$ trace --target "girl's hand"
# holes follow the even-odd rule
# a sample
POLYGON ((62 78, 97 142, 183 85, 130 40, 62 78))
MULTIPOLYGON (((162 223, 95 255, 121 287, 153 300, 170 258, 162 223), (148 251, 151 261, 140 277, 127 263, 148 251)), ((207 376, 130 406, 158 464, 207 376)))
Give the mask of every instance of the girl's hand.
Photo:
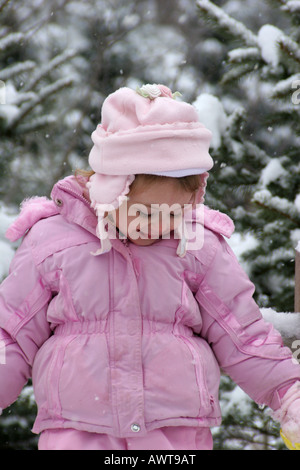
POLYGON ((291 386, 285 394, 282 399, 282 403, 280 409, 276 411, 273 415, 275 419, 279 421, 281 425, 281 434, 284 441, 289 448, 300 449, 300 382, 298 381, 291 386), (294 445, 298 443, 298 446, 294 445))

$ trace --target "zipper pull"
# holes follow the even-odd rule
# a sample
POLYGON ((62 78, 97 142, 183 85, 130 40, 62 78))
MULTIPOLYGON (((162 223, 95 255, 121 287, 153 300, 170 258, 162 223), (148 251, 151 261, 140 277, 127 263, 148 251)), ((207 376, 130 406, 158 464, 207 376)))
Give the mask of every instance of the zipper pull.
POLYGON ((125 246, 128 248, 129 244, 128 239, 121 239, 121 241, 124 245, 125 246))

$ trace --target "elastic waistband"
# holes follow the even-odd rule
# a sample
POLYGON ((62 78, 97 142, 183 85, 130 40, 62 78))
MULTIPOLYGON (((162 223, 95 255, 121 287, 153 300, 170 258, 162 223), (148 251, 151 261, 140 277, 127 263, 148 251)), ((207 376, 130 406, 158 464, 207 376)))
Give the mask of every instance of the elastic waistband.
POLYGON ((60 335, 81 334, 86 334, 105 333, 106 329, 107 322, 103 320, 93 321, 89 321, 67 322, 57 326, 54 331, 54 335, 60 335))
MULTIPOLYGON (((96 320, 94 321, 87 321, 67 322, 56 327, 54 331, 54 335, 64 335, 91 334, 108 333, 108 324, 107 320, 96 320)), ((143 334, 168 333, 178 335, 182 334, 185 336, 192 336, 193 332, 192 329, 184 325, 179 324, 167 323, 145 319, 142 320, 142 330, 143 334)), ((127 328, 124 324, 124 333, 127 329, 129 333, 135 330, 135 321, 131 317, 128 321, 127 328)))

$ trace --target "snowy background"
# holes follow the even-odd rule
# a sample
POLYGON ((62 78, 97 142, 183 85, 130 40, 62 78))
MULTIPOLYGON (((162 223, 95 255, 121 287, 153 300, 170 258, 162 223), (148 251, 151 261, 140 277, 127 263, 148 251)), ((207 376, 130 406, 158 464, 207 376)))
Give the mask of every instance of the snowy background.
MULTIPOLYGON (((100 120, 102 100, 120 86, 136 87, 146 83, 162 83, 182 93, 182 98, 194 104, 200 119, 214 133, 210 151, 216 163, 208 182, 206 202, 210 207, 227 213, 235 221, 236 231, 229 242, 256 287, 255 297, 266 320, 272 323, 282 334, 285 344, 294 348, 296 359, 300 334, 300 315, 294 314, 294 289, 295 251, 300 241, 300 128, 299 124, 300 96, 300 1, 220 0, 216 1, 200 0, 80 0, 76 1, 58 0, 0 0, 0 280, 6 276, 16 247, 7 242, 4 233, 17 214, 22 200, 33 195, 49 195, 54 182, 80 168, 87 168, 87 158, 91 145, 90 134, 100 120)), ((223 377, 221 391, 224 425, 214 431, 216 448, 245 449, 278 449, 282 447, 277 428, 271 421, 266 411, 260 409, 227 377, 223 377)), ((27 430, 35 412, 30 383, 17 403, 4 413, 0 421, 0 448, 35 448, 36 443, 27 430)))

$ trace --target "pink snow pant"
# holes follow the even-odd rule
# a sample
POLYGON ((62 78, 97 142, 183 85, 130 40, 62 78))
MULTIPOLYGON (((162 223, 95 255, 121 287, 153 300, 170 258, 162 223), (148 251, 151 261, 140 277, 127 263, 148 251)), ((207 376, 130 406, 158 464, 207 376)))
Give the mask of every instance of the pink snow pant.
POLYGON ((165 427, 148 432, 147 436, 127 438, 118 438, 108 435, 75 430, 76 429, 51 429, 43 431, 40 436, 38 446, 38 450, 212 450, 213 446, 212 436, 209 428, 173 427, 165 427))

